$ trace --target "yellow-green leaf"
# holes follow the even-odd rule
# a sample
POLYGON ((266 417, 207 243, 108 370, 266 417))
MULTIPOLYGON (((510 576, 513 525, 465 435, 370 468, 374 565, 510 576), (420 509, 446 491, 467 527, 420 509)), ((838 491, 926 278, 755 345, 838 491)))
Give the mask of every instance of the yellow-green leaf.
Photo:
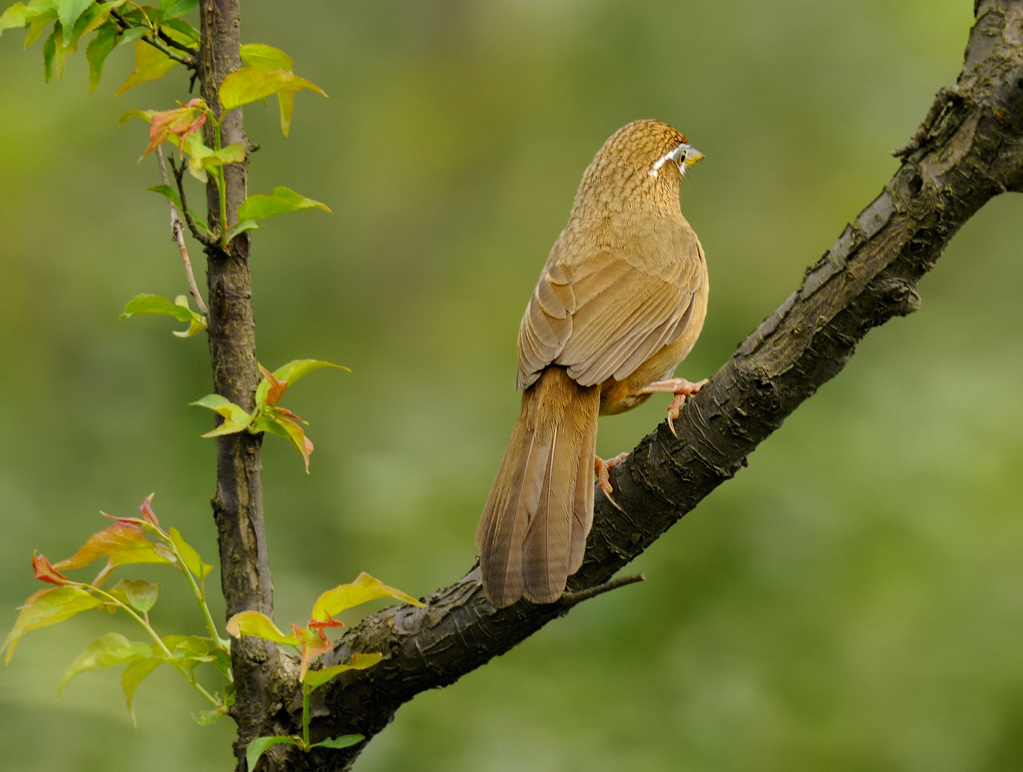
POLYGON ((175 61, 167 56, 157 49, 141 40, 136 42, 136 57, 135 68, 115 94, 120 95, 140 84, 161 78, 174 67, 175 61))
POLYGON ((264 736, 253 739, 246 748, 246 754, 247 768, 251 770, 255 769, 256 764, 262 754, 275 745, 282 744, 297 744, 301 742, 301 738, 294 736, 264 736))
POLYGON ((102 602, 85 590, 76 586, 61 586, 38 591, 29 597, 22 607, 13 627, 0 648, 0 652, 6 651, 5 662, 9 662, 19 641, 27 632, 61 622, 81 612, 99 606, 102 602))
POLYGON ((343 584, 325 592, 318 598, 313 607, 312 620, 323 621, 336 616, 346 610, 372 600, 385 597, 391 597, 414 606, 424 606, 420 601, 397 589, 384 584, 379 580, 363 572, 351 584, 343 584))
POLYGON ((295 634, 285 635, 265 614, 252 610, 240 612, 231 617, 226 626, 227 631, 232 637, 239 638, 242 634, 260 638, 283 645, 298 646, 299 641, 295 634))
POLYGON ((240 49, 240 57, 245 64, 267 72, 278 70, 292 71, 293 61, 291 57, 281 50, 265 44, 241 44, 240 49))
POLYGON ((242 431, 248 428, 254 418, 241 408, 220 395, 214 394, 209 394, 196 401, 188 404, 192 406, 204 407, 220 414, 224 419, 223 423, 215 429, 202 435, 204 438, 208 438, 242 431))
POLYGON ((336 665, 316 670, 307 670, 303 681, 314 689, 328 682, 341 673, 351 670, 360 670, 368 668, 380 662, 382 658, 382 653, 355 653, 349 663, 336 665))
POLYGON ((190 572, 201 579, 206 577, 212 569, 212 566, 203 562, 198 552, 189 544, 184 539, 180 533, 176 528, 171 527, 169 532, 172 542, 184 561, 185 565, 190 572))

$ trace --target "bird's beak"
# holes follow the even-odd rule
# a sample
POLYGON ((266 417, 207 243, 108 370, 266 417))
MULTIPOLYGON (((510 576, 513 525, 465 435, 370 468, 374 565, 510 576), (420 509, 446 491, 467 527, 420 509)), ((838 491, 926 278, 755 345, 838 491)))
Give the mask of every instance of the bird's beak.
POLYGON ((695 148, 686 144, 681 144, 677 150, 677 161, 680 171, 684 173, 686 169, 696 164, 704 158, 704 154, 695 148))

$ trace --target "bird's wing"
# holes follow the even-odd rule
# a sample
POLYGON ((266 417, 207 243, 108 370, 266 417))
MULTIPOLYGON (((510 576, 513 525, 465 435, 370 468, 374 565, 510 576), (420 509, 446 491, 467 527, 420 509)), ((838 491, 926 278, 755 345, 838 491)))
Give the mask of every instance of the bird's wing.
POLYGON ((519 334, 517 388, 524 388, 534 382, 543 368, 550 364, 565 365, 570 376, 582 386, 598 384, 613 376, 618 380, 624 379, 664 346, 678 339, 689 323, 702 255, 678 263, 678 268, 654 273, 603 250, 571 265, 554 261, 541 276, 523 318, 519 334))

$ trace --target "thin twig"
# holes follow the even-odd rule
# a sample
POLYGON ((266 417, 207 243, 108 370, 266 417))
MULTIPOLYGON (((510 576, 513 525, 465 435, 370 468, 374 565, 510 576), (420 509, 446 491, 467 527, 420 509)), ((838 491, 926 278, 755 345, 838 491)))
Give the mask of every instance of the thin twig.
POLYGON ((575 592, 566 592, 560 602, 565 608, 570 608, 586 600, 627 585, 645 581, 645 574, 635 574, 626 576, 614 578, 604 583, 575 592))
MULTIPOLYGON (((184 229, 176 206, 172 201, 168 201, 170 209, 172 237, 177 244, 184 266, 191 295, 195 300, 200 311, 203 315, 208 317, 209 311, 197 286, 184 237, 184 229)), ((156 151, 163 183, 169 187, 169 180, 161 147, 157 146, 156 151)), ((185 208, 185 203, 182 199, 182 207, 185 208)))
POLYGON ((175 164, 173 158, 169 160, 174 177, 185 223, 193 237, 206 247, 214 246, 218 243, 216 238, 207 231, 200 229, 193 219, 188 206, 183 180, 185 169, 184 162, 179 166, 175 164))

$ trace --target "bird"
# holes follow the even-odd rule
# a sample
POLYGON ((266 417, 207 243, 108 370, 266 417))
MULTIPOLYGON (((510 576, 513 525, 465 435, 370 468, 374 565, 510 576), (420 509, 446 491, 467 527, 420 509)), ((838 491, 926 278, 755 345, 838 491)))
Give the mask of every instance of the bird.
POLYGON ((595 471, 602 491, 611 498, 608 471, 627 454, 605 461, 596 456, 597 415, 626 412, 659 391, 675 394, 668 416, 671 429, 683 403, 705 383, 670 377, 679 363, 690 353, 703 327, 707 309, 708 275, 704 251, 695 232, 682 214, 679 201, 680 182, 690 168, 705 157, 678 130, 659 120, 643 119, 624 125, 604 143, 583 174, 567 223, 554 244, 523 315, 519 330, 516 388, 522 391, 520 412, 475 533, 483 587, 487 600, 500 609, 525 598, 535 603, 554 603, 564 594, 568 577, 580 568, 593 518, 595 471))

